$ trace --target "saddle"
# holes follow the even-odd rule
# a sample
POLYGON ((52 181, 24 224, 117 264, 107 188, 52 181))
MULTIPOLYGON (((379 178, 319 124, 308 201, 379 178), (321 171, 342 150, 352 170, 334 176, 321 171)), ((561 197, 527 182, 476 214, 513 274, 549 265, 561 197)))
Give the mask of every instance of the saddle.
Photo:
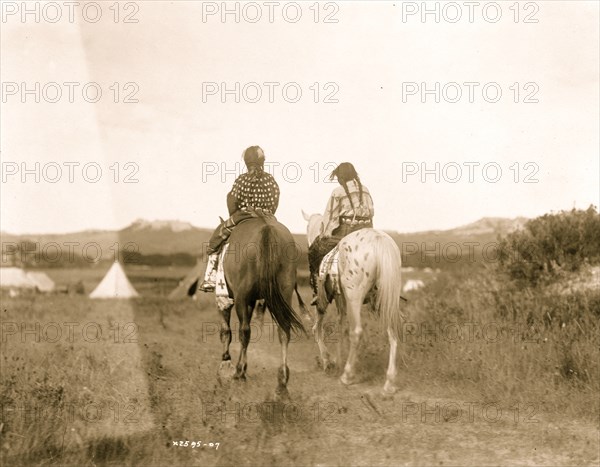
POLYGON ((226 242, 232 233, 234 228, 240 224, 251 219, 257 218, 261 218, 267 223, 272 223, 277 221, 276 217, 270 211, 259 208, 247 207, 235 211, 229 218, 225 220, 221 217, 217 235, 221 238, 221 242, 226 242))

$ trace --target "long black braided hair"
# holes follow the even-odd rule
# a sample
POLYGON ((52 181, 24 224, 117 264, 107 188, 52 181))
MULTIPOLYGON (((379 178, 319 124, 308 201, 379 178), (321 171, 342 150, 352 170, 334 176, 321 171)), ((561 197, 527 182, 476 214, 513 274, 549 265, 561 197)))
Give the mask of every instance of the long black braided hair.
POLYGON ((353 211, 355 208, 347 186, 347 182, 353 180, 358 184, 359 188, 359 204, 362 205, 363 201, 363 187, 357 172, 353 165, 348 162, 343 162, 332 172, 330 176, 330 181, 337 177, 338 182, 342 185, 349 200, 353 211))

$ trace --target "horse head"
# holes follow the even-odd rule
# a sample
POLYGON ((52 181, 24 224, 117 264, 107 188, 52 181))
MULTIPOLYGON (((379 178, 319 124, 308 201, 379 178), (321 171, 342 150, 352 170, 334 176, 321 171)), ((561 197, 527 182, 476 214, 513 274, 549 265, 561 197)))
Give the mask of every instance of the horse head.
POLYGON ((313 243, 317 236, 320 235, 323 229, 323 224, 322 220, 323 216, 320 214, 314 214, 310 215, 302 210, 303 217, 307 222, 307 239, 309 247, 313 243))

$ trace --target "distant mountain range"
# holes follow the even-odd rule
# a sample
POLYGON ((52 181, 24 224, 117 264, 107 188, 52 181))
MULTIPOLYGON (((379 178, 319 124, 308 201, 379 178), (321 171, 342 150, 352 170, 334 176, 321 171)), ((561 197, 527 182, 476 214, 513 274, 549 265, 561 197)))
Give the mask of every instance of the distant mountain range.
POLYGON ((433 242, 449 242, 454 241, 458 242, 465 241, 474 242, 472 241, 487 242, 496 241, 499 236, 504 236, 514 231, 521 229, 529 219, 522 217, 518 217, 513 219, 492 217, 487 217, 469 224, 446 230, 440 230, 426 231, 411 233, 396 233, 391 235, 400 241, 433 242))
MULTIPOLYGON (((39 234, 17 235, 1 232, 2 249, 6 252, 7 245, 28 242, 37 243, 39 252, 46 248, 49 253, 56 242, 65 253, 69 248, 80 256, 86 247, 85 255, 89 257, 94 255, 99 246, 103 260, 113 257, 116 248, 139 252, 144 255, 170 255, 182 253, 198 256, 202 250, 203 244, 209 240, 213 230, 196 227, 187 222, 177 221, 150 221, 139 219, 126 228, 115 231, 93 230, 61 234, 39 234)), ((409 242, 428 245, 437 242, 477 242, 481 244, 496 241, 498 237, 523 227, 528 219, 520 217, 515 219, 499 218, 483 218, 473 223, 452 229, 409 233, 388 232, 398 243, 409 242)), ((295 234, 294 238, 303 249, 306 247, 306 239, 304 234, 295 234)))

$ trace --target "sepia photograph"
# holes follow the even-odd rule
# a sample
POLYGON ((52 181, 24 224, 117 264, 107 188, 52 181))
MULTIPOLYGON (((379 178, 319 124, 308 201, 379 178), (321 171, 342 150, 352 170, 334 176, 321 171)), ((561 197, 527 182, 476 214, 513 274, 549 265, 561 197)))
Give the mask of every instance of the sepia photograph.
POLYGON ((1 466, 142 467, 600 466, 600 4, 597 0, 399 1, 0 0, 0 462, 1 466))

